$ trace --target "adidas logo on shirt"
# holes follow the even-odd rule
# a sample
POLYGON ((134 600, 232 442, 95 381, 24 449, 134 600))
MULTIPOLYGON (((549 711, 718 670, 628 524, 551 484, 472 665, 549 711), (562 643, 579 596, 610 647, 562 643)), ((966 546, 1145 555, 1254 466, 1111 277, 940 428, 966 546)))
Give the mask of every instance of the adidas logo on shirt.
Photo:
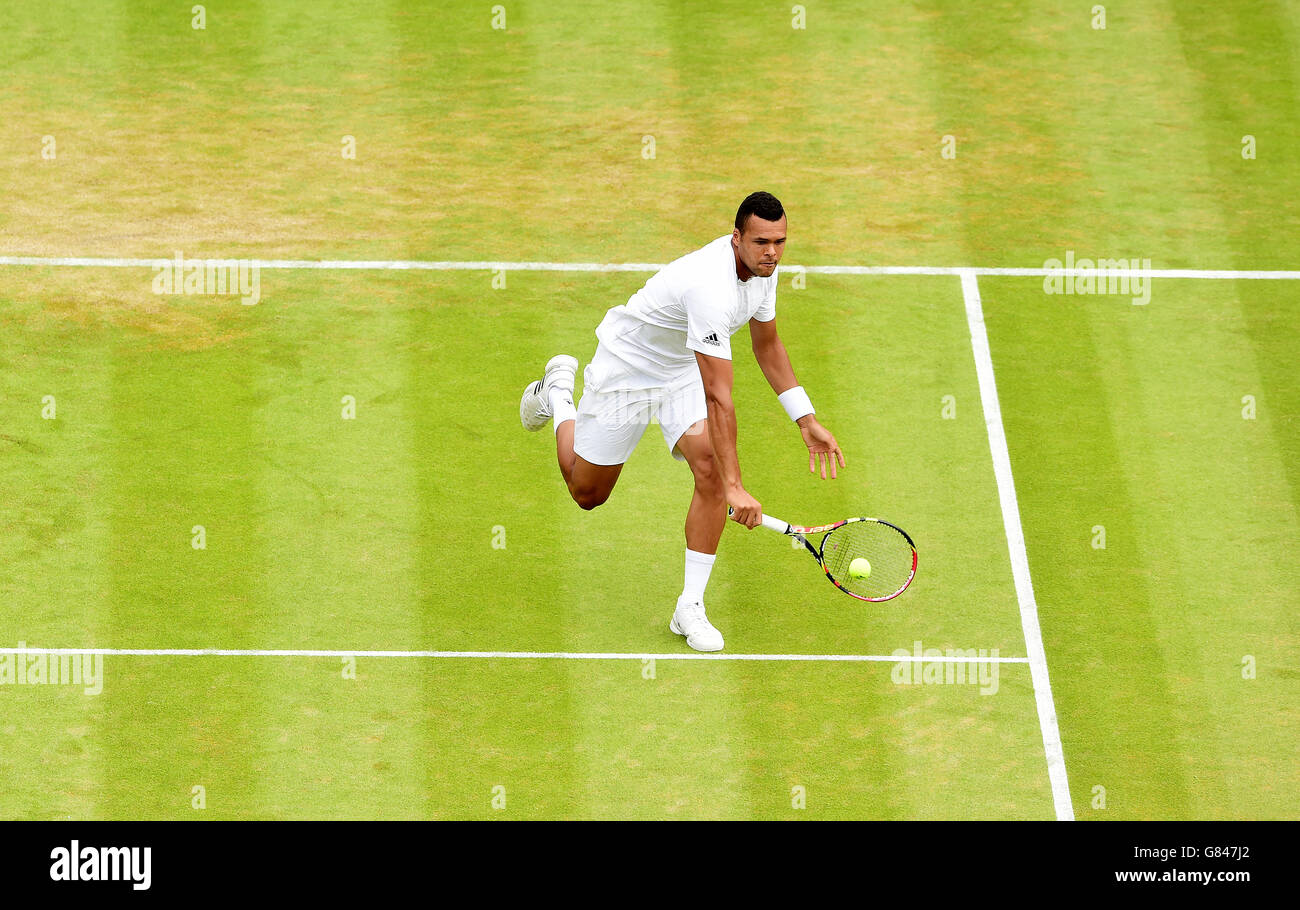
POLYGON ((712 333, 702 339, 702 342, 720 346, 720 342, 716 334, 717 333, 712 333))

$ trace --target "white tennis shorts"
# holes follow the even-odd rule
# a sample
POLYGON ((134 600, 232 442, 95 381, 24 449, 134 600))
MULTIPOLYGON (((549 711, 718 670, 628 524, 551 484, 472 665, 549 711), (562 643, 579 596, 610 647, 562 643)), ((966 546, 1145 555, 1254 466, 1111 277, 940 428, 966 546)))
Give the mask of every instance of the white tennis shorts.
POLYGON ((650 423, 658 421, 666 444, 675 459, 685 460, 675 445, 694 424, 707 418, 706 398, 698 369, 692 369, 667 385, 646 385, 653 381, 598 345, 595 355, 584 371, 584 389, 577 408, 574 445, 576 454, 592 464, 611 465, 626 463, 650 423))

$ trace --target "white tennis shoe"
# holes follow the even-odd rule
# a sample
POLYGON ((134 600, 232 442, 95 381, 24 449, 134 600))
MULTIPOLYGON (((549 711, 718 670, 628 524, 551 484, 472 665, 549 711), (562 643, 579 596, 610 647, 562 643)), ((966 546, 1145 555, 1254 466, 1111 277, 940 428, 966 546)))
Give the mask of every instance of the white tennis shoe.
POLYGON ((679 598, 674 614, 670 622, 670 630, 674 633, 686 637, 686 643, 694 650, 705 652, 721 651, 724 646, 723 636, 708 620, 702 603, 698 602, 688 603, 679 598))
POLYGON ((550 389, 559 389, 568 392, 571 397, 574 387, 578 360, 572 356, 560 354, 550 359, 545 368, 543 379, 533 382, 524 390, 520 405, 520 416, 523 427, 529 431, 538 431, 548 423, 552 416, 550 401, 550 389))

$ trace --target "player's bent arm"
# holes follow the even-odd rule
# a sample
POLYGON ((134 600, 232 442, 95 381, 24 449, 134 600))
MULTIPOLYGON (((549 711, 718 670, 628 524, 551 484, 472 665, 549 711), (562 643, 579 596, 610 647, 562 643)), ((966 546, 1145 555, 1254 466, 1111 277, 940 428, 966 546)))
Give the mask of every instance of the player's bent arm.
MULTIPOLYGON (((750 323, 751 343, 755 358, 773 390, 778 396, 798 385, 787 351, 777 332, 775 319, 766 322, 751 318, 750 323)), ((802 429, 806 429, 816 419, 810 414, 799 418, 796 422, 802 429)))
MULTIPOLYGON (((778 396, 798 386, 787 352, 776 330, 775 319, 767 321, 750 319, 751 342, 755 357, 769 383, 778 396)), ((815 474, 820 463, 823 479, 829 464, 831 478, 836 478, 836 461, 841 468, 845 465, 843 454, 832 434, 819 423, 812 412, 798 417, 795 421, 809 450, 809 470, 815 474)), ((803 401, 805 407, 811 407, 805 394, 803 401)), ((786 408, 800 406, 797 400, 786 408)))
POLYGON ((777 332, 775 319, 765 322, 751 318, 750 325, 751 342, 754 355, 764 375, 776 394, 781 394, 798 385, 787 351, 777 332))

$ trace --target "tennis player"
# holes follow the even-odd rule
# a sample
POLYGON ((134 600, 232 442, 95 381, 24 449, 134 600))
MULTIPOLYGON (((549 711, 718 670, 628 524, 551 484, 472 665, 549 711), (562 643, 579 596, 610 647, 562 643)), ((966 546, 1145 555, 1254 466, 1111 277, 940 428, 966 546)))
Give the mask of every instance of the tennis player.
POLYGON ((578 359, 561 354, 547 362, 543 378, 526 387, 519 406, 524 429, 538 431, 553 417, 559 466, 572 498, 587 511, 607 501, 627 460, 651 421, 657 418, 670 454, 690 465, 695 487, 685 522, 685 581, 669 627, 697 651, 720 651, 724 638, 708 619, 702 602, 730 505, 736 520, 751 529, 761 522, 761 504, 743 487, 737 452, 737 422, 732 396, 731 336, 748 322, 755 358, 789 417, 798 425, 809 454, 809 471, 833 478, 846 461, 833 435, 817 421, 809 397, 799 385, 775 324, 777 268, 785 247, 787 220, 781 203, 767 192, 748 195, 737 211, 733 231, 664 267, 624 304, 610 309, 597 329, 598 347, 584 374, 584 390, 577 408, 572 400, 578 359))

